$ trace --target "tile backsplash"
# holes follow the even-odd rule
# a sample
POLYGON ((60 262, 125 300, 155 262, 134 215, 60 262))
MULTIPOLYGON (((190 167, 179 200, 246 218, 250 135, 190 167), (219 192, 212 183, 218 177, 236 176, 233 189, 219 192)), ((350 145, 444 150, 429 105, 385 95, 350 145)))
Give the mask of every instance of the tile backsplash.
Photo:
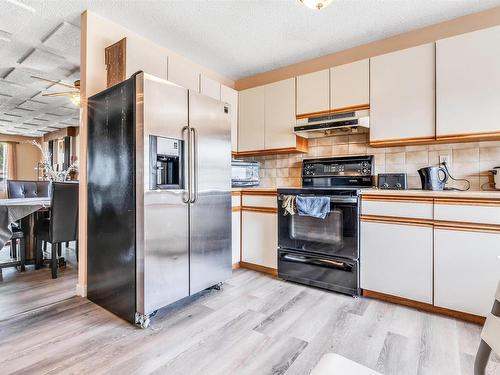
MULTIPOLYGON (((407 173, 409 188, 420 188, 421 185, 417 170, 427 166, 438 165, 440 156, 447 155, 450 162, 449 169, 453 177, 457 179, 465 178, 470 181, 472 190, 488 189, 488 170, 500 165, 500 141, 495 141, 468 143, 458 143, 380 148, 370 147, 368 143, 368 133, 339 135, 309 140, 309 152, 305 154, 292 154, 246 157, 240 159, 260 161, 261 165, 261 187, 278 187, 301 186, 301 165, 302 159, 320 157, 354 155, 374 155, 375 173, 407 173)), ((466 183, 449 180, 448 186, 463 188, 466 183)))

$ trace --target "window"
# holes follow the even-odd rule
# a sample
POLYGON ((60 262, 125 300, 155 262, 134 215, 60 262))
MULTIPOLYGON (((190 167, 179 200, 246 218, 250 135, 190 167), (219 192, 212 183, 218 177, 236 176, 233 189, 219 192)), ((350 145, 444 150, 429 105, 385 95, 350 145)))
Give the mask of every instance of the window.
POLYGON ((5 143, 0 143, 0 191, 6 191, 6 184, 8 176, 7 157, 7 149, 8 145, 5 143))

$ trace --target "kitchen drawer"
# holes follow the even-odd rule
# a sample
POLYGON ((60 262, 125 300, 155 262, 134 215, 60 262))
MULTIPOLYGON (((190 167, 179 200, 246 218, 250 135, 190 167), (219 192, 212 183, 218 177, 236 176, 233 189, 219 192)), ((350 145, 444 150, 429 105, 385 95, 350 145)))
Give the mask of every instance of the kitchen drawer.
POLYGON ((477 204, 464 202, 463 204, 457 201, 456 203, 446 203, 446 201, 440 201, 436 198, 436 203, 434 209, 434 215, 436 220, 463 222, 500 225, 500 204, 488 204, 484 202, 477 204))
POLYGON ((401 201, 397 201, 397 197, 393 197, 395 201, 387 200, 382 200, 370 197, 367 198, 363 197, 361 210, 363 215, 389 216, 390 217, 416 218, 421 219, 433 219, 433 204, 432 199, 426 201, 424 200, 420 201, 416 200, 401 201))
POLYGON ((260 207, 277 208, 277 195, 245 195, 243 192, 242 199, 242 206, 260 207))

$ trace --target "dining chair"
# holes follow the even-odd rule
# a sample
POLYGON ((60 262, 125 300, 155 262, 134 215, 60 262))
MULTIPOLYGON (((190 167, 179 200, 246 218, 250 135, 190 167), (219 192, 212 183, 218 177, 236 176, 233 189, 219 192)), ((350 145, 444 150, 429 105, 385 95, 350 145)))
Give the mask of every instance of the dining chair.
MULTIPOLYGON (((50 196, 50 181, 15 180, 7 180, 7 198, 45 198, 50 196)), ((11 224, 13 232, 21 230, 19 222, 11 224)), ((47 212, 36 213, 36 219, 47 217, 47 212)), ((11 258, 15 257, 13 253, 16 247, 15 242, 11 247, 11 258)), ((24 243, 24 234, 22 240, 24 243)), ((24 266, 20 267, 24 270, 24 266)), ((18 238, 20 243, 22 241, 18 238)))
POLYGON ((11 258, 19 260, 20 271, 25 272, 26 256, 25 235, 23 231, 19 228, 13 229, 13 233, 10 240, 11 244, 11 258))
POLYGON ((37 259, 37 263, 41 263, 43 257, 42 250, 42 240, 51 244, 51 256, 52 278, 57 278, 58 256, 60 254, 61 244, 70 241, 77 241, 78 229, 78 183, 68 182, 54 182, 52 186, 51 211, 50 217, 38 222, 35 233, 37 248, 36 253, 37 259))
POLYGON ((495 298, 491 312, 488 316, 482 330, 480 344, 476 356, 474 366, 474 375, 484 375, 492 350, 496 355, 500 355, 500 281, 497 287, 495 298))
POLYGON ((8 198, 34 198, 49 197, 50 191, 50 182, 46 181, 15 180, 7 180, 7 194, 8 198))

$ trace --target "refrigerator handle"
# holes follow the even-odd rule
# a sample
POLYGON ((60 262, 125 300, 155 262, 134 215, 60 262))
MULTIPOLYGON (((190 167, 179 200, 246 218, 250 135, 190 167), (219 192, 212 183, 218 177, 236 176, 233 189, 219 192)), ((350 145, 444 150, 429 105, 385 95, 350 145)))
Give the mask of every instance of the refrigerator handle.
POLYGON ((190 203, 195 203, 198 199, 198 132, 196 128, 191 127, 188 129, 192 132, 193 138, 192 148, 193 150, 193 171, 192 175, 193 181, 193 196, 191 200, 190 199, 190 203))
POLYGON ((185 187, 184 192, 182 198, 183 203, 187 204, 190 202, 191 194, 191 179, 192 181, 190 159, 191 148, 190 133, 189 134, 190 129, 187 125, 182 128, 182 137, 186 146, 186 150, 185 155, 187 155, 187 178, 185 182, 185 187), (187 137, 184 136, 187 132, 187 137), (185 193, 187 189, 187 194, 185 193))

